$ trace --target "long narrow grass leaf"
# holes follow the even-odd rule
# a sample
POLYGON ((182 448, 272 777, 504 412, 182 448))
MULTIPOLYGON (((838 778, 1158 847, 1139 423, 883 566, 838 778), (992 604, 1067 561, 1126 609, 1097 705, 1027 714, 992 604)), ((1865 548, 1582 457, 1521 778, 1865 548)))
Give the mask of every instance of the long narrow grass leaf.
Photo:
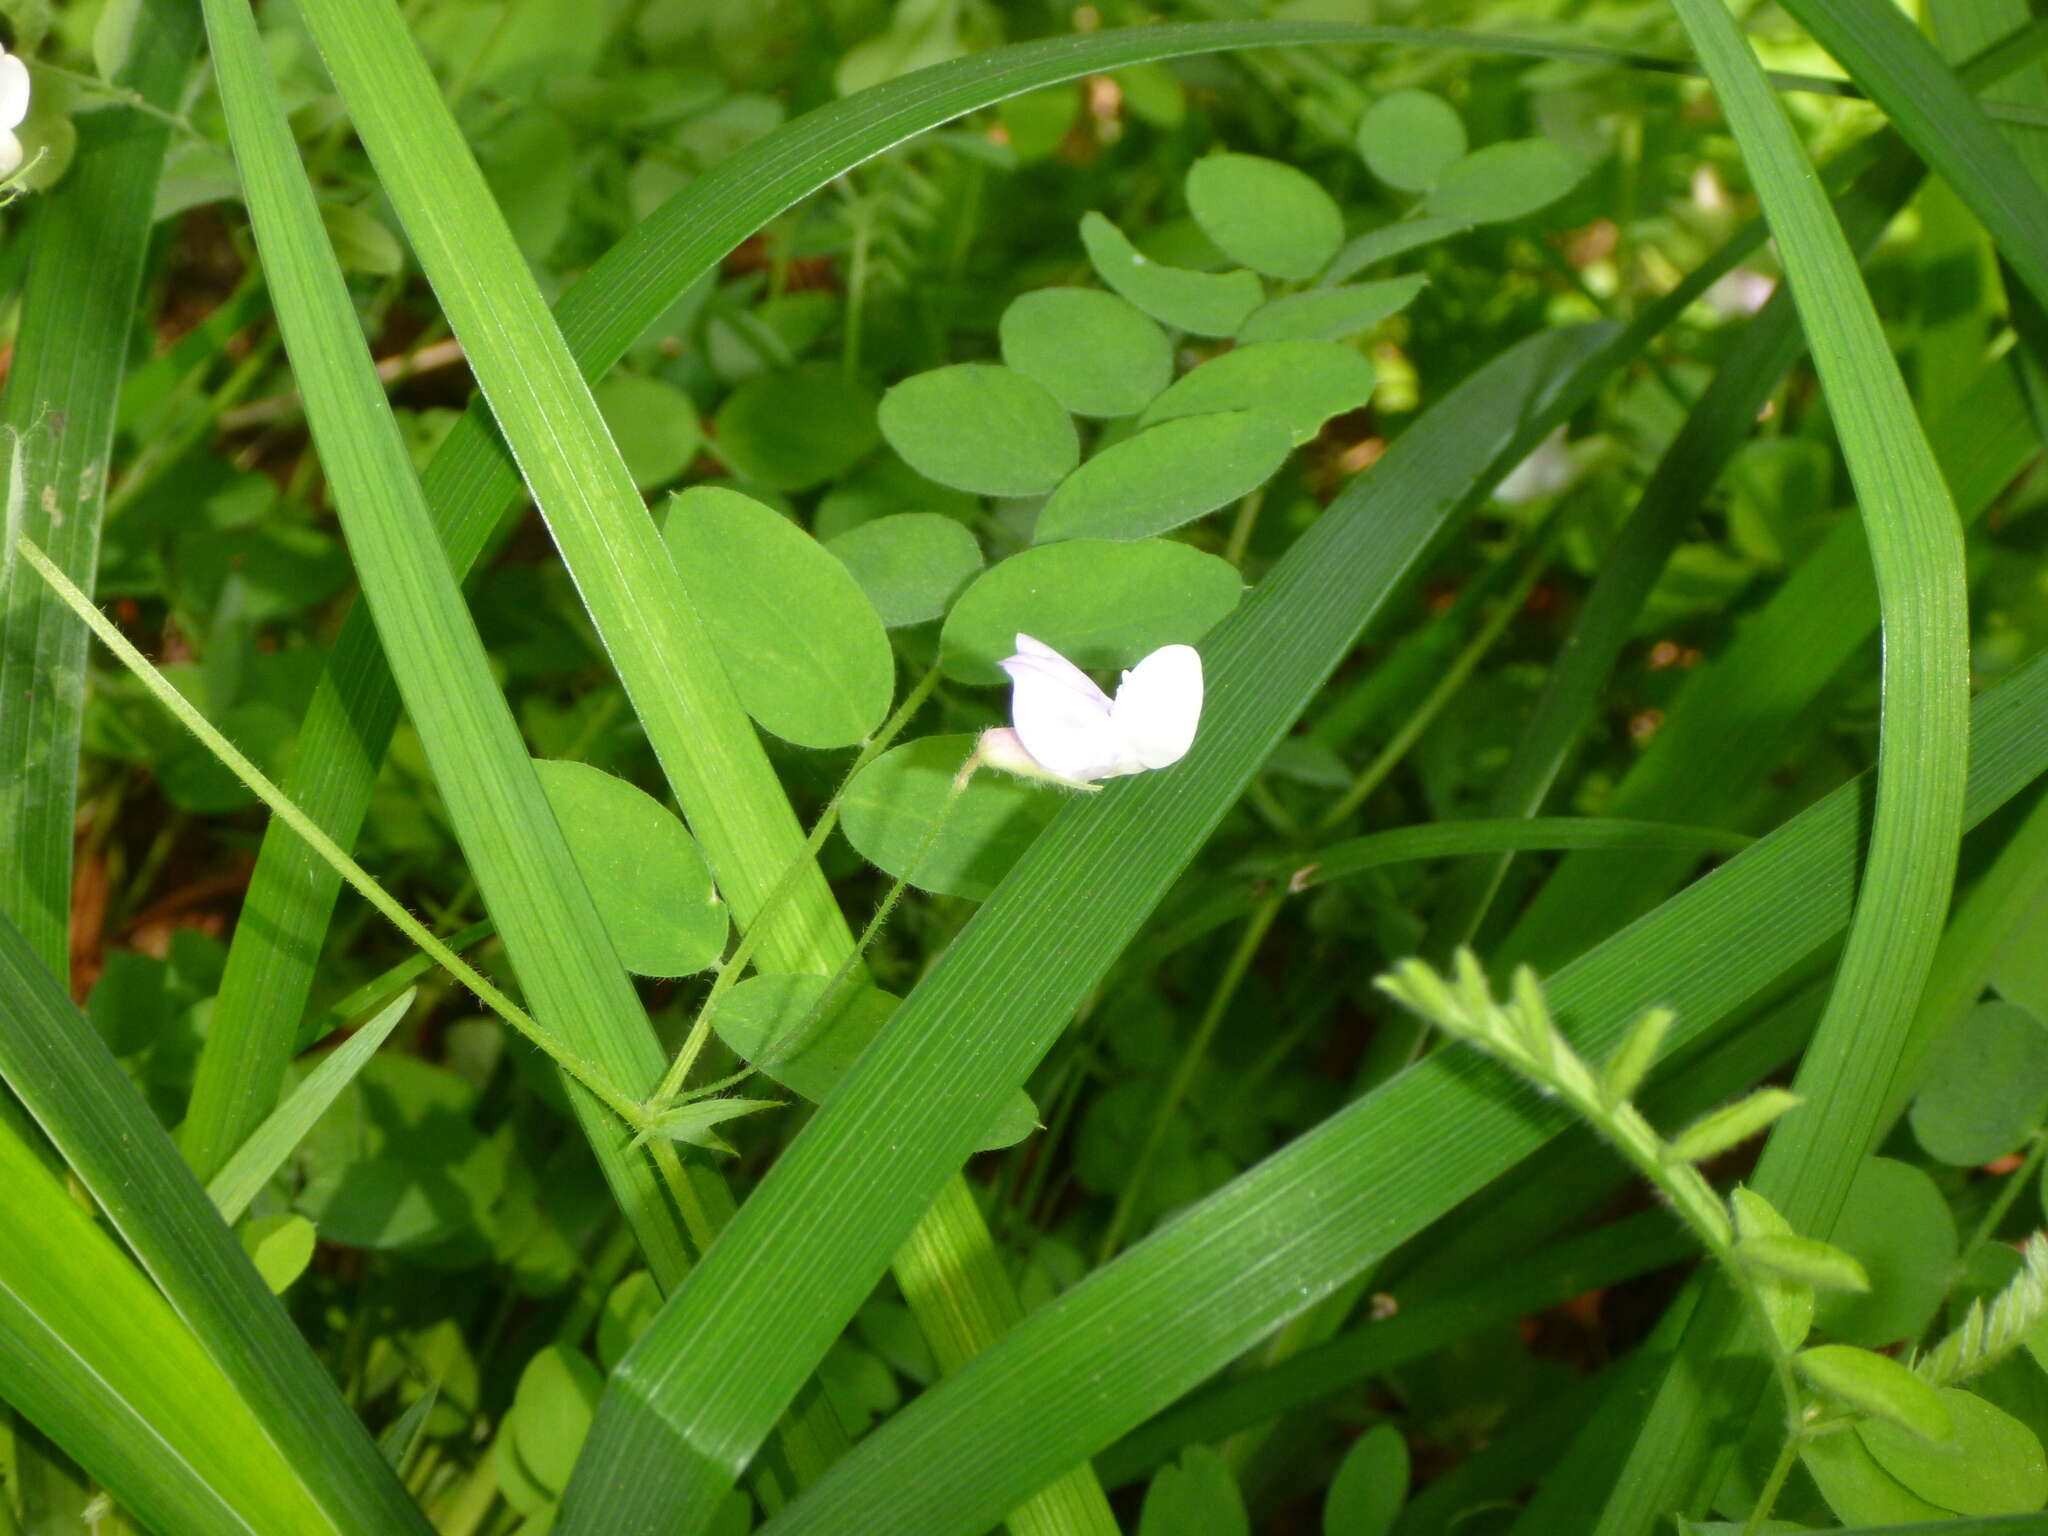
POLYGON ((153 1530, 172 1536, 243 1532, 256 1536, 338 1536, 365 1528, 324 1515, 243 1400, 158 1293, 24 1142, 0 1125, 0 1176, 8 1195, 0 1204, 0 1374, 9 1404, 39 1426, 153 1530))
MULTIPOLYGON (((1986 228, 2013 269, 2038 300, 2048 305, 2048 191, 2032 176, 2020 154, 1930 42, 1898 8, 1848 0, 1785 0, 1785 9, 1814 35, 1879 107, 1924 161, 1954 189, 1986 228)), ((1710 76, 1725 99, 1730 86, 1700 48, 1710 76)), ((1745 142, 1745 155, 1757 153, 1745 142)))
POLYGON ((0 1072, 168 1299, 209 1359, 246 1401, 260 1433, 337 1530, 425 1531, 425 1521, 169 1140, 140 1093, 13 924, 0 917, 0 1072))
MULTIPOLYGON (((382 392, 289 130, 276 84, 250 12, 235 0, 209 0, 205 13, 224 108, 255 231, 315 440, 364 589, 464 850, 536 1017, 628 1094, 646 1091, 660 1074, 662 1056, 644 1012, 618 963, 542 790, 435 534, 407 449, 382 392)), ((569 1096, 609 1182, 660 1281, 672 1285, 688 1265, 687 1249, 677 1218, 644 1158, 626 1153, 627 1128, 580 1089, 569 1096)))
POLYGON ((1133 947, 1128 963, 1138 971, 1223 925, 1258 908, 1270 880, 1284 879, 1291 893, 1302 893, 1332 882, 1398 864, 1490 853, 1527 852, 1601 852, 1638 857, 1662 851, 1695 861, 1703 855, 1737 853, 1754 839, 1745 834, 1675 823, 1599 817, 1538 817, 1441 821, 1371 833, 1258 866, 1256 880, 1240 889, 1221 889, 1175 925, 1133 947))
MULTIPOLYGON (((60 184, 32 199, 28 218, 9 237, 27 242, 30 255, 0 423, 0 449, 9 459, 8 549, 0 554, 0 737, 0 912, 11 916, 47 965, 68 975, 67 941, 80 729, 85 692, 84 636, 42 584, 17 571, 12 540, 25 534, 48 548, 62 569, 89 592, 94 586, 114 421, 169 127, 161 118, 139 111, 113 109, 79 114, 75 163, 60 184)), ((135 9, 130 49, 115 82, 159 110, 174 105, 200 39, 196 13, 180 0, 149 0, 135 9)))
POLYGON ((344 1088, 352 1081, 408 1011, 417 993, 409 989, 367 1022, 317 1065, 207 1184, 207 1193, 226 1221, 235 1222, 344 1088))
MULTIPOLYGON (((1956 512, 1842 232, 1814 182, 1810 164, 1756 60, 1720 0, 1676 0, 1677 13, 1709 73, 1773 228, 1861 508, 1881 607, 1883 703, 1871 848, 1833 993, 1792 1085, 1807 1105, 1773 1131, 1758 1166, 1754 1186, 1802 1233, 1827 1236, 1879 1119, 1928 974, 1953 879, 1967 762, 1968 640, 1961 537, 1956 512)), ((1665 1389, 1648 1415, 1600 1527, 1618 1533, 1692 1504, 1702 1472, 1706 1420, 1684 1376, 1704 1379, 1724 1369, 1742 1314, 1724 1287, 1701 1307, 1665 1389)), ((2040 192, 2013 160, 2017 179, 2040 192)))
POLYGON ((1586 1293, 1676 1263, 1697 1251, 1695 1243, 1667 1215, 1657 1211, 1634 1216, 1582 1236, 1565 1239, 1449 1294, 1392 1298, 1401 1309, 1384 1320, 1366 1323, 1267 1369, 1220 1382, 1193 1395, 1109 1447, 1096 1461, 1104 1483, 1113 1488, 1144 1474, 1189 1443, 1217 1441, 1444 1348, 1483 1329, 1512 1322, 1586 1293))

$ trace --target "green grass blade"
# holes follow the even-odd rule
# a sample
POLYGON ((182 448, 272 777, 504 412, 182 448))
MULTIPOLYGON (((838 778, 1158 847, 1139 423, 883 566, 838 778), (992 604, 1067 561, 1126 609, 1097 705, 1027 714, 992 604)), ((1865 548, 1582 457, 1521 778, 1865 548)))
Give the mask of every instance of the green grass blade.
MULTIPOLYGON (((1756 793, 1802 731, 1814 727, 1814 704, 1876 632, 1879 611, 1866 541, 1859 521, 1844 518, 1737 632, 1726 651, 1688 680, 1656 736, 1614 790, 1605 808, 1616 815, 1657 818, 1674 815, 1738 826, 1753 816, 1756 793)), ((1693 860, 1647 854, 1622 860, 1591 854, 1566 858, 1551 874, 1497 951, 1498 966, 1527 962, 1545 973, 1645 912, 1685 878, 1693 860)), ((1987 367, 1931 435, 1952 493, 1967 524, 1980 519, 2040 449, 2009 357, 1987 367)))
MULTIPOLYGON (((80 725, 84 699, 85 637, 43 584, 17 568, 11 545, 20 533, 33 538, 85 590, 93 590, 116 404, 152 221, 153 199, 169 130, 164 120, 141 112, 113 109, 79 115, 76 162, 57 186, 30 199, 26 224, 14 238, 28 241, 31 253, 0 428, 22 492, 18 524, 11 508, 0 566, 0 723, 0 912, 13 918, 43 962, 65 976, 80 725)), ((130 56, 116 78, 159 109, 173 106, 200 37, 196 16, 182 0, 149 0, 136 11, 130 56)))
POLYGON ((0 1289, 0 1376, 7 1402, 28 1417, 160 1536, 280 1536, 367 1530, 324 1516, 250 1410, 156 1291, 25 1143, 0 1126, 0 1289))
MULTIPOLYGON (((660 1075, 662 1056, 648 1021, 617 961, 543 793, 432 527, 407 450, 378 381, 296 150, 252 14, 235 0, 209 0, 205 12, 224 109, 259 247, 312 430, 362 583, 464 851, 520 978, 531 1011, 576 1054, 599 1065, 624 1092, 645 1092, 660 1075)), ((680 1227, 646 1160, 626 1152, 626 1128, 580 1089, 571 1087, 570 1100, 658 1279, 672 1285, 689 1263, 680 1227)))
POLYGON ((1638 343, 1600 326, 1534 337, 1487 365, 1399 439, 1371 475, 1354 482, 1204 646, 1210 704, 1201 739, 1174 772, 1125 781, 1064 809, 916 989, 614 1374, 563 1506, 563 1536, 665 1521, 694 1530, 884 1267, 893 1243, 965 1159, 991 1106, 1017 1086, 1378 608, 1395 592, 1509 453, 1528 447, 1638 343), (745 1311, 760 1276, 774 1276, 774 1309, 745 1311))
POLYGON ((0 1072, 158 1285, 213 1364, 245 1399, 265 1441, 300 1480, 337 1529, 425 1530, 424 1520, 197 1182, 145 1102, 88 1022, 11 923, 0 917, 0 1072))
MULTIPOLYGON (((2030 0, 1932 0, 1927 13, 1945 58, 1952 62, 1972 55, 2029 25, 2030 0)), ((2048 68, 2038 62, 1985 93, 1986 102, 2011 102, 2038 109, 2048 105, 2048 68)), ((2009 128, 2006 134, 2038 184, 2048 187, 2048 140, 2038 133, 2009 128)))
MULTIPOLYGON (((774 1535, 881 1528, 906 1536, 973 1532, 1043 1465, 1090 1454, 1232 1361, 1242 1350, 1539 1148, 1571 1123, 1564 1112, 1465 1051, 1438 1051, 1263 1162, 1037 1312, 968 1370, 938 1385, 869 1438, 769 1527, 774 1535), (1078 1400, 1071 1386, 1079 1374, 1118 1382, 1115 1397, 1078 1400)), ((1837 791, 1548 981, 1545 993, 1582 1053, 1597 1060, 1618 1042, 1644 1006, 1657 1001, 1678 1012, 1666 1053, 1711 1036, 1728 1014, 1839 934, 1852 918, 1852 875, 1861 862, 1874 789, 1868 774, 1837 791)), ((1967 818, 1977 823, 2048 771, 2048 655, 2025 666, 1976 703, 1967 818)))
MULTIPOLYGON (((805 841, 759 737, 733 690, 579 369, 443 98, 396 8, 377 0, 309 0, 302 12, 411 242, 653 747, 738 921, 748 925, 805 841)), ((794 892, 760 948, 769 967, 825 969, 823 954, 849 946, 844 923, 814 861, 806 861, 794 892)))
POLYGON ((1645 1212, 1535 1251, 1455 1291, 1428 1296, 1383 1321, 1370 1322, 1255 1374, 1222 1382, 1192 1396, 1110 1447, 1096 1462, 1105 1485, 1118 1487, 1147 1473, 1188 1443, 1212 1443, 1409 1362, 1424 1358, 1483 1329, 1508 1324, 1585 1294, 1696 1256, 1697 1245, 1663 1212, 1645 1212))
MULTIPOLYGON (((1785 0, 1785 8, 1838 60, 1856 83, 1883 111, 1929 167, 1945 179, 1979 219, 2030 292, 2048 305, 2048 191, 2031 175, 2021 155, 1928 40, 1898 8, 1855 0, 1785 0)), ((1730 86, 1701 51, 1717 91, 1726 95, 1730 86)))
POLYGON ((1550 817, 1437 822, 1375 833, 1335 844, 1307 855, 1295 879, 1303 889, 1393 863, 1486 852, 1578 850, 1638 851, 1657 850, 1732 854, 1749 845, 1751 839, 1744 834, 1676 823, 1610 818, 1550 817))
POLYGON ((410 988, 367 1022, 315 1067, 289 1097, 268 1117, 207 1184, 207 1194, 227 1222, 235 1222, 338 1095, 348 1085, 400 1022, 418 994, 410 988))
MULTIPOLYGON (((1801 1232, 1826 1237, 1874 1133, 1930 967, 1953 878, 1967 756, 1968 641, 1961 540, 1956 513, 1843 235, 1814 184, 1809 162, 1750 50, 1719 0, 1676 0, 1678 13, 1709 74, 1772 224, 1863 514, 1881 610, 1883 699, 1871 848, 1833 993, 1793 1084, 1805 1104, 1769 1135, 1753 1184, 1801 1232)), ((1631 1531, 1693 1502, 1706 1471, 1706 1415, 1694 1388, 1727 1368, 1744 1322, 1726 1288, 1712 1289, 1635 1440, 1629 1463, 1601 1517, 1601 1531, 1631 1531)))

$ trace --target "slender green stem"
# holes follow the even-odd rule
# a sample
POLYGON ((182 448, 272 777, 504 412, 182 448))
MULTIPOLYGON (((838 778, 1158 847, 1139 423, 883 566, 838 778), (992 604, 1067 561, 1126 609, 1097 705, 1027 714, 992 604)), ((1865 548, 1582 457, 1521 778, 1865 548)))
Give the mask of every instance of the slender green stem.
POLYGON ((1232 565, 1241 567, 1263 505, 1265 490, 1262 486, 1247 494, 1241 501, 1224 552, 1224 558, 1232 565))
MULTIPOLYGON (((893 883, 821 993, 802 1017, 764 1045, 761 1055, 771 1058, 786 1039, 802 1039, 818 1020, 829 1015, 845 985, 888 920, 910 883, 908 872, 893 883)), ((979 748, 971 752, 954 778, 947 795, 905 868, 907 872, 919 869, 975 772, 983 765, 979 748)))
POLYGON ((35 60, 36 73, 65 80, 85 92, 117 103, 129 109, 156 119, 189 136, 213 145, 225 154, 227 148, 203 134, 185 117, 154 105, 138 91, 111 84, 105 80, 58 66, 40 57, 35 60))
POLYGON ((1794 1441, 1801 1433, 1801 1399, 1792 1368, 1790 1352, 1777 1333, 1767 1303, 1752 1271, 1735 1255, 1731 1219, 1710 1186, 1689 1163, 1676 1163, 1668 1156, 1662 1139, 1630 1102, 1610 1106, 1571 1074, 1546 1072, 1533 1058, 1523 1058, 1518 1064, 1527 1075, 1549 1087, 1608 1140, 1666 1198, 1672 1210, 1690 1227, 1750 1308, 1765 1338, 1773 1374, 1784 1400, 1786 1438, 1794 1441))
POLYGON ((216 729, 122 634, 33 542, 24 537, 16 541, 20 555, 159 701, 284 822, 329 863, 358 893, 412 941, 610 1109, 636 1129, 641 1125, 640 1105, 610 1084, 601 1068, 574 1054, 417 920, 216 729))
MULTIPOLYGON (((845 794, 854 777, 892 743, 926 701, 938 683, 941 673, 936 665, 915 684, 894 713, 863 747, 816 821, 802 850, 790 860, 729 959, 723 964, 679 1051, 646 1107, 650 1119, 656 1117, 676 1099, 709 1038, 718 1005, 740 977, 778 911, 796 889, 802 872, 809 867, 836 825, 845 794)), ((854 950, 856 959, 865 945, 854 950)))
POLYGON ((1676 1155, 1630 1100, 1614 1098, 1602 1078, 1577 1053, 1557 1027, 1534 973, 1527 967, 1517 968, 1507 1003, 1494 1003, 1489 985, 1469 949, 1459 949, 1454 961, 1455 982, 1447 981, 1422 961, 1408 961, 1379 982, 1380 988, 1450 1036, 1472 1044, 1565 1105, 1600 1134, 1660 1193, 1715 1261, 1761 1328, 1773 1374, 1784 1401, 1784 1433, 1790 1442, 1807 1433, 1789 1346, 1780 1338, 1759 1280, 1735 1253, 1736 1227, 1720 1197, 1693 1163, 1676 1155))
POLYGON ((2031 1139, 2022 1164, 2005 1178, 2003 1185, 1967 1241, 1958 1251, 1958 1271, 1974 1250, 1992 1239, 1998 1227, 2022 1192, 2034 1187, 2033 1176, 2048 1149, 2048 1133, 2037 1131, 2031 1139))
POLYGON ((1099 1247, 1096 1263, 1098 1268, 1107 1263, 1114 1255, 1134 1213, 1167 1130, 1193 1082, 1194 1076, 1258 949, 1285 900, 1284 892, 1269 897, 1250 917, 1239 940, 1155 1110, 1145 1141, 1120 1193, 1099 1247))
POLYGON ((700 1254, 708 1249, 717 1234, 718 1225, 705 1209, 673 1142, 657 1133, 648 1138, 649 1150, 690 1235, 700 1254))
POLYGON ((1758 1536, 1768 1521, 1769 1513, 1779 1496, 1797 1458, 1804 1437, 1792 1433, 1786 1437, 1771 1471, 1757 1496, 1752 1509, 1743 1527, 1743 1536, 1758 1536))

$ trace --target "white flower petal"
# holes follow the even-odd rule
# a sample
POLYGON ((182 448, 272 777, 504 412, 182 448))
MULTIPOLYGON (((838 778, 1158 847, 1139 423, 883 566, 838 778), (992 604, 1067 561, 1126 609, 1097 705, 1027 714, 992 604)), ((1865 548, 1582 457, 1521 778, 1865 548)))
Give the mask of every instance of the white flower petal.
MULTIPOLYGON (((22 123, 29 109, 31 85, 29 71, 20 58, 0 51, 0 129, 12 130, 22 123)), ((20 150, 17 144, 15 164, 19 163, 20 150)))
POLYGON ((1140 770, 1113 718, 1111 700, 1085 673, 1043 643, 1021 634, 1017 636, 1018 653, 1000 664, 1012 679, 1012 718, 1016 733, 1025 750, 1052 776, 1078 785, 1140 770))
POLYGON ((10 130, 0 129, 0 177, 11 176, 20 166, 24 158, 24 150, 18 139, 10 130))
POLYGON ((1088 676, 1053 649, 1027 635, 1017 635, 1017 653, 999 663, 1012 679, 1012 732, 989 732, 1003 752, 984 755, 986 760, 1016 772, 1029 772, 1001 759, 1013 745, 1047 776, 1079 785, 1167 766, 1179 760, 1191 745, 1201 711, 1203 687, 1200 657, 1191 646, 1171 645, 1154 652, 1125 674, 1114 702, 1088 676))
POLYGON ((1203 706, 1204 679, 1200 654, 1190 645, 1169 645, 1151 653, 1125 674, 1113 702, 1111 714, 1124 735, 1130 753, 1147 769, 1164 768, 1180 760, 1192 745, 1203 706))

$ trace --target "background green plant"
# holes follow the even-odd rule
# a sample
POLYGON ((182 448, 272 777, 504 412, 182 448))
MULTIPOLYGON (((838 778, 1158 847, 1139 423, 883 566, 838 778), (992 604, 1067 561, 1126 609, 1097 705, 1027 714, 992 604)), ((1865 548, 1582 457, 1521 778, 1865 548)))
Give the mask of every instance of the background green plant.
POLYGON ((1751 1423, 1741 1316, 1592 1140, 1370 990, 1376 971, 1469 942, 1497 976, 1533 960, 1564 1036, 1597 1061, 1648 1006, 1678 1013, 1633 1069, 1650 1123, 1675 1129, 1788 1073, 1805 1100, 1763 1144, 1707 1162, 1861 1264, 1871 1288, 1812 1309, 1820 1350, 1921 1348, 1962 1440, 1818 1363, 1812 1385, 1899 1427, 1811 1438, 1769 1502, 1797 1528, 2039 1518, 2048 1399, 2017 1240, 2036 1227, 2048 1079, 2048 819, 2038 458, 2048 250, 2048 33, 2020 0, 1792 1, 1729 21, 1712 4, 998 7, 947 0, 569 8, 550 0, 203 8, 168 1, 0 10, 35 83, 23 196, 6 212, 8 540, 0 570, 0 1154, 13 1170, 0 1263, 0 1529, 881 1530, 1649 1530, 1672 1516, 1760 1524, 1784 1415, 1751 1423), (1085 798, 954 769, 1003 708, 996 663, 1021 629, 1105 673, 1175 640, 1202 646, 1210 704, 1188 760, 1085 798), (47 557, 149 658, 112 666, 41 571, 47 557), (386 921, 402 904, 482 973, 458 982, 386 921), (173 687, 249 759, 234 769, 153 700, 173 687), (317 846, 257 809, 256 770, 325 831, 317 846), (339 894, 348 853, 396 902, 339 894))

